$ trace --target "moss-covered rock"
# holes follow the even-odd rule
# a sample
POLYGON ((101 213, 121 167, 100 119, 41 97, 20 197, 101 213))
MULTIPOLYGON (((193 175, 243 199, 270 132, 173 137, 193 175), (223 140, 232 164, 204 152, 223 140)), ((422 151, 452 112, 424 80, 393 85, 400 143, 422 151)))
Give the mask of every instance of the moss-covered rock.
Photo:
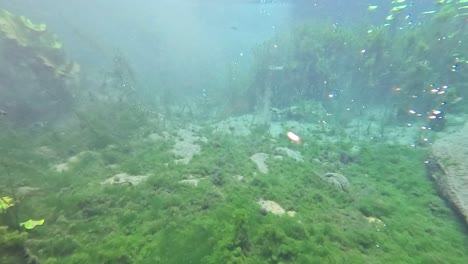
POLYGON ((7 119, 15 124, 29 125, 38 120, 51 120, 68 112, 72 105, 72 96, 69 88, 77 81, 80 68, 78 64, 67 59, 63 46, 57 35, 48 31, 46 24, 36 24, 24 16, 19 16, 0 8, 0 58, 2 62, 0 87, 2 94, 0 101, 3 110, 8 113, 7 119))

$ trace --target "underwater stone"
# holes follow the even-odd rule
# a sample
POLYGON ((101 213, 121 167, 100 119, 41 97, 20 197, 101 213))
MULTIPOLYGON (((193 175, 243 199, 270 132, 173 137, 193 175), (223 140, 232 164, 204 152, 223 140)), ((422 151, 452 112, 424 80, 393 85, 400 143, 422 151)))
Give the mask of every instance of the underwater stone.
POLYGON ((288 148, 282 147, 277 147, 276 150, 282 152, 288 156, 289 157, 299 162, 304 162, 304 160, 300 152, 292 150, 288 148))
POLYGON ((214 125, 213 127, 214 132, 216 133, 228 135, 239 136, 248 136, 252 133, 251 132, 249 128, 251 124, 253 119, 253 115, 246 115, 242 116, 236 117, 231 117, 214 125))
POLYGON ((147 136, 148 140, 155 142, 164 140, 164 137, 163 137, 156 133, 153 133, 147 136))
POLYGON ((27 186, 22 186, 17 188, 16 193, 17 196, 24 196, 29 194, 40 190, 39 188, 27 186))
POLYGON ((283 160, 283 156, 279 155, 275 155, 274 154, 273 159, 278 160, 283 160))
POLYGON ((428 170, 438 186, 440 192, 463 217, 466 224, 468 224, 468 163, 466 162, 468 159, 468 124, 465 124, 464 128, 456 133, 446 135, 446 136, 435 141, 432 146, 432 151, 433 161, 427 162, 428 170))
POLYGON ((234 179, 238 181, 243 181, 245 177, 241 175, 234 175, 234 179))
POLYGON ((88 155, 98 155, 99 153, 92 151, 84 151, 70 157, 66 162, 58 164, 52 166, 52 169, 60 173, 68 171, 70 169, 70 165, 77 163, 85 156, 88 155))
POLYGON ((177 157, 181 157, 181 158, 174 161, 177 163, 187 164, 192 160, 193 156, 194 156, 200 153, 201 149, 199 145, 188 142, 182 141, 178 141, 175 145, 172 151, 177 157))
POLYGON ((119 169, 120 167, 120 165, 118 164, 110 164, 106 166, 107 168, 115 170, 115 169, 119 169))
POLYGON ((59 163, 61 164, 57 164, 52 166, 53 170, 55 170, 55 171, 60 173, 68 171, 69 169, 68 163, 59 163))
MULTIPOLYGON (((195 136, 191 130, 185 129, 179 129, 177 132, 178 139, 175 144, 171 152, 176 156, 181 158, 174 161, 177 163, 187 164, 191 161, 193 157, 201 152, 201 146, 195 142, 202 142, 204 143, 208 142, 208 139, 204 137, 195 136)), ((193 130, 197 130, 194 127, 193 130)))
POLYGON ((294 211, 289 211, 285 212, 291 217, 294 217, 296 214, 296 212, 294 211))
POLYGON ((135 176, 124 173, 120 173, 120 174, 113 175, 115 176, 109 178, 102 182, 100 183, 103 185, 120 185, 125 184, 134 186, 139 184, 144 181, 148 178, 148 176, 142 175, 135 176))
POLYGON ((42 146, 35 149, 35 153, 43 157, 48 158, 52 158, 57 156, 57 153, 53 149, 48 146, 42 146))
POLYGON ((326 173, 319 177, 321 178, 321 179, 330 184, 331 184, 337 188, 342 191, 348 191, 350 186, 350 184, 346 177, 343 175, 338 173, 334 173, 328 172, 330 173, 326 173))
POLYGON ((253 155, 249 158, 257 165, 257 167, 261 173, 268 173, 268 168, 265 162, 269 157, 269 155, 265 153, 257 153, 253 155))
POLYGON ((282 215, 286 213, 288 215, 292 217, 297 213, 294 211, 287 211, 281 207, 278 203, 275 202, 270 200, 265 200, 261 199, 257 202, 261 207, 261 208, 267 212, 269 212, 276 215, 282 215))
POLYGON ((179 183, 184 184, 186 184, 191 185, 196 187, 197 186, 198 186, 199 179, 187 179, 179 181, 179 183))
POLYGON ((361 150, 361 147, 360 147, 356 145, 355 145, 351 148, 350 153, 350 154, 354 156, 359 154, 361 150))

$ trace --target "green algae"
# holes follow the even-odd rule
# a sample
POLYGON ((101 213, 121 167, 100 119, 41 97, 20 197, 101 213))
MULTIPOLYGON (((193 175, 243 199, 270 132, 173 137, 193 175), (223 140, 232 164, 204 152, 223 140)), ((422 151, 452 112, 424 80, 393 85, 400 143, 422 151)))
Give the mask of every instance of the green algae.
MULTIPOLYGON (((203 145, 203 152, 187 165, 174 164, 169 153, 172 143, 133 144, 129 147, 103 148, 86 155, 67 172, 59 174, 41 164, 41 157, 32 155, 28 167, 10 161, 8 168, 16 173, 23 171, 22 184, 33 184, 43 190, 40 194, 25 198, 22 202, 20 212, 49 215, 46 223, 29 234, 26 244, 46 263, 106 262, 133 263, 183 263, 189 261, 196 263, 337 263, 345 261, 349 263, 375 262, 388 263, 418 263, 429 260, 449 260, 453 263, 464 263, 468 257, 464 251, 467 243, 462 225, 435 192, 432 183, 425 173, 424 162, 427 150, 379 143, 345 142, 325 144, 306 137, 308 146, 289 146, 303 153, 305 162, 301 163, 288 158, 268 163, 271 171, 266 175, 252 175, 255 167, 248 157, 256 150, 269 152, 275 146, 268 140, 258 141, 254 149, 247 138, 228 139, 207 134, 214 139, 203 145), (101 186, 100 182, 114 173, 105 164, 120 163, 123 170, 138 174, 151 174, 149 180, 140 186, 101 186), (323 182, 317 175, 336 169, 347 176, 351 184, 350 192, 341 192, 323 182), (276 201, 286 209, 298 212, 294 217, 264 214, 256 203, 260 198, 276 201), (355 161, 344 164, 332 160, 358 144, 361 150, 355 161), (197 187, 179 184, 189 173, 203 178, 197 187), (385 225, 370 224, 365 217, 378 217, 385 225), (44 181, 34 180, 30 172, 42 171, 44 181), (245 176, 241 182, 233 178, 238 174, 245 176), (322 163, 313 162, 318 158, 322 163)), ((29 139, 30 146, 41 145, 29 139)), ((19 157, 22 150, 17 149, 19 157)))
MULTIPOLYGON (((323 107, 336 114, 326 120, 331 126, 303 135, 304 145, 293 145, 283 138, 272 138, 266 125, 252 125, 250 137, 234 137, 215 134, 209 126, 201 128, 198 133, 209 138, 208 142, 200 143, 203 151, 186 165, 174 162, 175 157, 171 150, 175 142, 173 132, 179 125, 150 122, 148 113, 136 106, 121 104, 102 104, 86 111, 74 113, 80 124, 58 131, 43 129, 40 136, 21 134, 8 130, 0 136, 2 186, 0 195, 13 195, 19 186, 33 186, 41 189, 38 193, 25 196, 17 206, 20 218, 47 215, 46 224, 27 234, 6 230, 5 225, 13 226, 10 219, 0 218, 0 252, 9 250, 11 245, 27 245, 45 263, 353 263, 462 263, 468 262, 466 229, 438 195, 424 168, 429 149, 387 144, 382 141, 361 142, 348 140, 328 142, 327 137, 346 139, 344 129, 350 120, 361 113, 356 108, 346 111, 344 102, 358 94, 366 94, 359 103, 367 103, 390 94, 389 85, 399 85, 407 96, 413 93, 421 96, 421 89, 436 81, 443 84, 447 82, 447 70, 453 61, 452 53, 463 54, 466 49, 448 38, 443 47, 435 41, 439 36, 431 31, 415 29, 407 30, 396 36, 384 28, 378 28, 369 33, 353 29, 334 29, 320 25, 305 25, 274 39, 258 48, 255 70, 251 80, 233 84, 235 91, 227 113, 250 110, 262 100, 253 96, 275 78, 273 106, 283 108, 297 102, 298 95, 291 95, 291 87, 301 91, 301 100, 296 118, 304 122, 317 122, 314 109, 323 107), (302 152, 304 163, 285 157, 281 160, 268 159, 269 174, 260 174, 249 156, 259 152, 274 154, 278 145, 302 152), (124 185, 108 186, 100 183, 119 172, 150 176, 146 182, 137 186, 124 185), (326 172, 340 172, 349 179, 351 186, 348 192, 341 192, 319 178, 326 172), (273 200, 286 210, 296 212, 295 217, 274 215, 261 209, 257 203, 258 199, 273 200), (336 85, 349 88, 337 102, 326 101, 336 85), (78 160, 70 164, 67 171, 57 172, 51 166, 77 156, 78 160), (285 69, 274 78, 268 70, 271 65, 283 65, 285 69), (179 183, 191 176, 200 179, 197 187, 179 183), (161 135, 165 130, 171 137, 152 141, 147 138, 154 133, 161 135), (36 151, 44 145, 54 150, 54 154, 44 155, 36 151), (289 52, 271 49, 271 43, 278 43, 289 52), (248 105, 237 106, 239 100, 248 105), (439 46, 437 54, 430 52, 439 46), (325 78, 330 85, 322 85, 325 78), (352 153, 357 145, 359 153, 352 153)), ((464 72, 453 78, 454 85, 443 99, 450 101, 465 93, 466 76, 464 72)), ((442 99, 423 95, 418 104, 426 110, 442 103, 442 99)), ((413 105, 407 97, 392 95, 389 104, 396 102, 405 113, 413 105)), ((444 10, 431 25, 441 32, 448 32, 454 28, 438 25, 436 21, 446 21, 450 10, 444 10)), ((382 120, 381 131, 393 121, 382 120)), ((395 118, 391 108, 386 118, 395 118)), ((452 111, 464 106, 454 105, 452 111)))

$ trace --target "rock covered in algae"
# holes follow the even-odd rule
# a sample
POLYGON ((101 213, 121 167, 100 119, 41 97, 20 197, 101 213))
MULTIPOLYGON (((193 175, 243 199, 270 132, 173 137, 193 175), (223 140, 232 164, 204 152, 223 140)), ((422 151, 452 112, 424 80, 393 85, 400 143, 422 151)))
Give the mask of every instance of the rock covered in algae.
POLYGON ((292 150, 288 148, 282 147, 277 147, 276 150, 282 153, 298 162, 304 162, 304 160, 302 155, 300 152, 292 150))
POLYGON ((332 185, 338 189, 342 191, 348 191, 350 186, 350 184, 346 177, 344 175, 337 173, 328 172, 320 176, 321 179, 326 182, 332 185))
POLYGON ((40 31, 45 31, 47 27, 46 24, 40 23, 42 24, 35 24, 29 19, 24 16, 20 16, 20 20, 22 21, 25 26, 32 30, 42 32, 40 31))
POLYGON ((275 201, 267 200, 260 199, 257 203, 261 206, 261 208, 267 212, 269 212, 276 215, 282 215, 286 214, 292 217, 295 216, 296 212, 294 211, 287 211, 284 209, 277 203, 275 201))
POLYGON ((126 174, 128 173, 120 173, 120 174, 113 175, 115 176, 109 178, 102 182, 100 183, 103 185, 130 185, 134 186, 139 184, 146 180, 149 177, 145 175, 135 175, 137 176, 126 174))
POLYGON ((268 173, 268 167, 266 163, 266 161, 269 157, 269 155, 265 153, 257 153, 253 155, 249 158, 257 165, 257 167, 260 172, 265 174, 268 173))
POLYGON ((50 70, 56 78, 67 77, 74 77, 80 70, 79 64, 67 61, 64 54, 63 45, 56 34, 48 32, 46 24, 41 23, 35 24, 28 18, 24 16, 17 16, 6 10, 0 8, 0 36, 9 42, 9 45, 5 45, 10 53, 18 49, 21 53, 36 59, 30 61, 31 67, 41 67, 50 70))
POLYGON ((466 223, 468 224, 468 163, 466 162, 468 159, 468 124, 465 124, 464 128, 456 133, 450 134, 435 141, 432 146, 433 161, 428 163, 430 173, 436 182, 441 193, 463 217, 466 223))
POLYGON ((189 129, 179 129, 177 132, 177 139, 175 145, 171 151, 178 159, 175 160, 176 163, 187 164, 191 161, 193 157, 201 152, 201 146, 199 142, 205 143, 208 142, 208 139, 204 137, 196 136, 195 133, 199 128, 195 127, 189 127, 189 129))

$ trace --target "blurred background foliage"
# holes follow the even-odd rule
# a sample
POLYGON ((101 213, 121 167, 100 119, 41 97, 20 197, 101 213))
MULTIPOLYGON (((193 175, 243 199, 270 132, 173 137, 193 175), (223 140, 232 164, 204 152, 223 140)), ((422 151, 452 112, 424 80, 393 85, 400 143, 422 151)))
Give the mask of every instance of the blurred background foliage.
POLYGON ((166 81, 167 75, 153 76, 155 83, 143 83, 146 77, 135 71, 133 59, 121 51, 105 51, 111 61, 99 71, 91 72, 67 58, 59 37, 48 30, 47 25, 33 22, 27 18, 2 10, 0 14, 2 25, 0 32, 0 55, 2 59, 0 90, 0 110, 8 113, 8 122, 25 126, 43 126, 48 122, 62 121, 79 110, 93 110, 101 102, 123 105, 139 106, 142 111, 162 113, 168 117, 190 119, 223 118, 234 115, 283 109, 302 105, 300 116, 306 116, 311 114, 307 108, 321 108, 323 112, 333 112, 337 122, 349 122, 351 118, 364 114, 368 109, 385 108, 385 117, 390 123, 396 120, 402 123, 414 121, 407 111, 412 110, 427 118, 433 110, 454 113, 468 110, 459 101, 467 96, 467 50, 466 15, 458 2, 444 1, 439 10, 415 23, 406 23, 404 16, 380 27, 366 24, 342 24, 325 21, 313 21, 282 31, 256 47, 251 65, 232 62, 204 77, 202 84, 190 84, 190 79, 180 78, 187 83, 180 87, 174 87, 166 81), (183 91, 194 88, 196 94, 183 91))
MULTIPOLYGON (((466 16, 457 16, 458 9, 450 5, 422 24, 397 28, 394 24, 369 28, 364 26, 356 27, 347 27, 343 25, 312 23, 299 26, 287 33, 281 33, 257 48, 253 79, 248 94, 263 94, 267 87, 272 90, 271 103, 272 107, 285 108, 303 101, 312 100, 320 103, 328 112, 343 113, 351 111, 354 116, 360 115, 364 109, 380 106, 391 108, 392 118, 398 117, 403 121, 407 120, 408 111, 412 109, 426 116, 434 109, 441 109, 454 112, 463 110, 458 100, 468 95, 468 63, 466 56, 468 52, 466 26, 466 16)), ((264 98, 257 95, 255 104, 260 104, 264 98)))

